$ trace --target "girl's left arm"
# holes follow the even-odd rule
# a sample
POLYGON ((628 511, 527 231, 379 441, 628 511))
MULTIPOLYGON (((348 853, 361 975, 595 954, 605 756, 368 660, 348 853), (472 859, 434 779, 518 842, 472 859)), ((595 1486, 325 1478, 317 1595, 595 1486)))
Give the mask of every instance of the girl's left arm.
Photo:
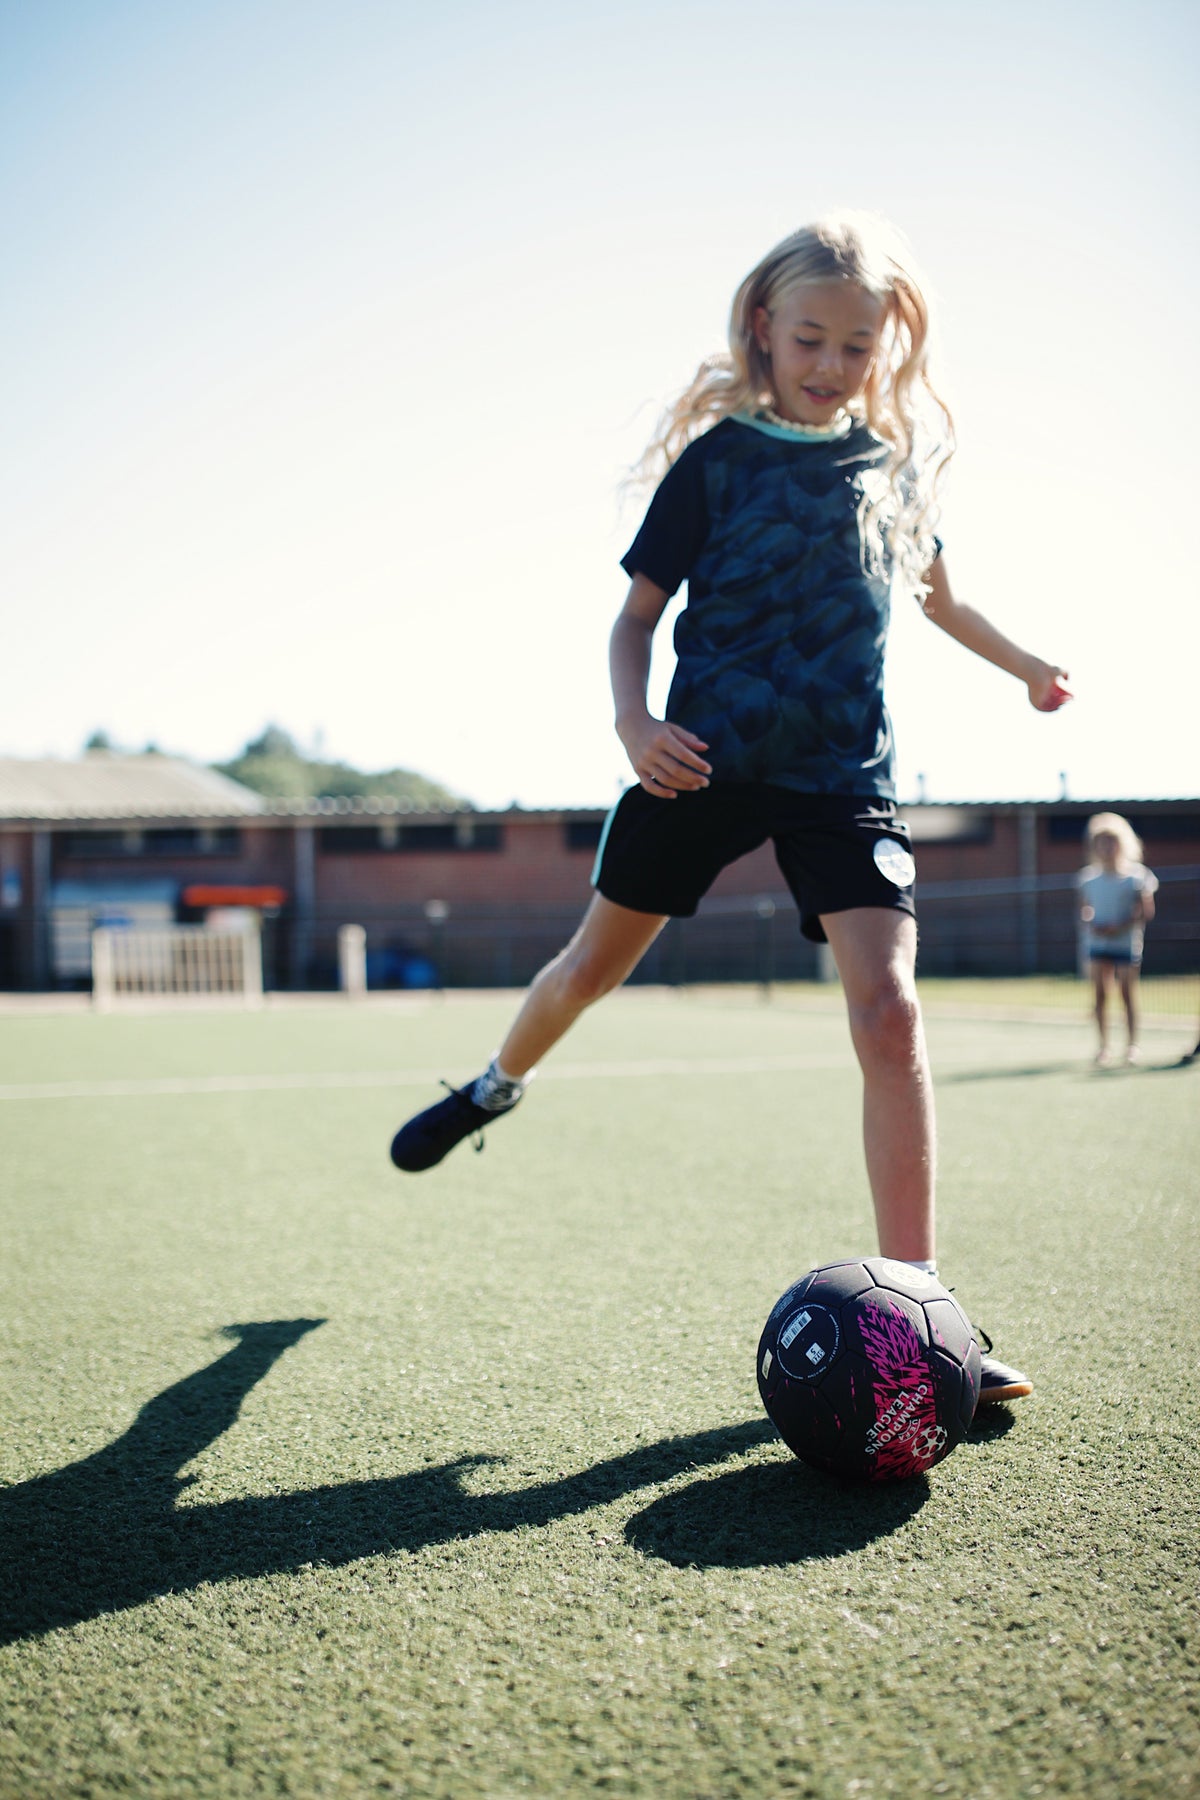
POLYGON ((956 641, 991 663, 1025 683, 1031 703, 1038 711, 1053 712, 1072 697, 1067 681, 1067 671, 1027 652, 1007 638, 978 611, 953 596, 940 556, 925 576, 929 591, 923 602, 925 615, 956 641))

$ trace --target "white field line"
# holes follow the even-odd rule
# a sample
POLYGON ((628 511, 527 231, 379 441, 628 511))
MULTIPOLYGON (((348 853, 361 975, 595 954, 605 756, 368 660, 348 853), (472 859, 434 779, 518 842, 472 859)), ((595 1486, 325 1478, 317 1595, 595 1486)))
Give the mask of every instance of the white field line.
MULTIPOLYGON (((422 1070, 191 1076, 8 1084, 0 1085, 0 1101, 20 1101, 170 1096, 233 1093, 438 1086, 441 1072, 422 1070)), ((655 1059, 566 1064, 541 1071, 538 1080, 627 1079, 744 1075, 847 1067, 854 1061, 850 1049, 838 1054, 761 1056, 733 1058, 655 1059)))

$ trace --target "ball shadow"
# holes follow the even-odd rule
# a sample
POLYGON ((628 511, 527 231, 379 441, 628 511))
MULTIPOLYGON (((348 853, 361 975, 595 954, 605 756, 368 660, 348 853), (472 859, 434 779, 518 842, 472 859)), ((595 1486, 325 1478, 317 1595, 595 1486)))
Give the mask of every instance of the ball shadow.
POLYGON ((629 1520, 624 1534, 634 1548, 680 1567, 748 1567, 782 1566, 845 1555, 895 1532, 914 1516, 932 1491, 925 1475, 901 1482, 874 1485, 827 1476, 783 1454, 779 1461, 731 1470, 660 1497, 629 1520))
POLYGON ((963 1443, 968 1446, 994 1442, 1006 1435, 1013 1427, 1015 1420, 1009 1405, 1002 1403, 991 1403, 978 1409, 963 1443))

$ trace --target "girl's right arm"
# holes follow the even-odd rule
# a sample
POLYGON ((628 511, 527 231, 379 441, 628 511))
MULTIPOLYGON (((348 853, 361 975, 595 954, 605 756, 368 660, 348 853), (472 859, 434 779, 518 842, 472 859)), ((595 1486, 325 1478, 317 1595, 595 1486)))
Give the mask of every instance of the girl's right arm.
POLYGON ((646 704, 653 635, 669 599, 667 593, 640 573, 634 575, 624 604, 614 624, 610 640, 610 669, 617 731, 642 788, 658 798, 673 800, 678 792, 707 787, 711 768, 701 754, 708 746, 685 728, 654 718, 646 704))

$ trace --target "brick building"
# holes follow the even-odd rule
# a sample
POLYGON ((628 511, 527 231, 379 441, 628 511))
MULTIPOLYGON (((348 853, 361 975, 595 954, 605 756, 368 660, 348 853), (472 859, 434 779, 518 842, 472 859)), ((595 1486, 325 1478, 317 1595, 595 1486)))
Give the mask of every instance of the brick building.
MULTIPOLYGON (((523 985, 573 930, 588 897, 590 872, 603 821, 601 810, 524 811, 426 810, 391 801, 270 802, 213 772, 167 757, 92 754, 72 763, 0 760, 0 987, 36 989, 87 985, 89 932, 95 923, 202 919, 216 910, 251 908, 262 916, 267 985, 300 988, 335 983, 337 927, 352 922, 366 927, 370 985, 523 985)), ((1144 838, 1147 861, 1160 877, 1159 914, 1148 937, 1147 968, 1177 973, 1200 968, 1200 800, 1109 800, 913 805, 904 810, 917 844, 923 968, 927 973, 1003 973, 1070 970, 1075 962, 1074 876, 1081 863, 1083 824, 1097 809, 1122 812, 1144 838)), ((818 953, 799 938, 795 913, 768 847, 725 871, 693 920, 670 925, 639 971, 647 980, 805 978, 818 974, 818 953)))

